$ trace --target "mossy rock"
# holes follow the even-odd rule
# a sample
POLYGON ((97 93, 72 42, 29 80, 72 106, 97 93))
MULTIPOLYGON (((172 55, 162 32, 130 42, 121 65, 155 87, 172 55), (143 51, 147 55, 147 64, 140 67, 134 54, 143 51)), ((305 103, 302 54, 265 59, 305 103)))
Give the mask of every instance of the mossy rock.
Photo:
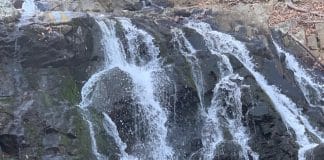
POLYGON ((71 159, 93 159, 92 155, 90 133, 87 123, 83 118, 80 109, 76 107, 74 107, 68 111, 65 116, 65 118, 70 119, 71 119, 71 124, 73 125, 73 129, 74 133, 70 133, 63 135, 62 135, 60 143, 63 146, 67 149, 68 153, 72 155, 71 159))
POLYGON ((76 104, 80 102, 80 88, 72 76, 68 76, 63 80, 62 85, 62 96, 61 98, 68 101, 72 104, 76 104))

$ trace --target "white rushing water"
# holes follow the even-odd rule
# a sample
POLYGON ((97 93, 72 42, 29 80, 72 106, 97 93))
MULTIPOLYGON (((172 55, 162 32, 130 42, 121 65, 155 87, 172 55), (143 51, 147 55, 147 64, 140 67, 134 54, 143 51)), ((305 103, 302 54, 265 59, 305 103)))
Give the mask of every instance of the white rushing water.
POLYGON ((283 54, 285 57, 285 61, 287 68, 293 72, 295 79, 296 80, 306 99, 309 105, 313 107, 322 107, 323 110, 324 108, 324 84, 315 80, 314 75, 312 75, 300 64, 298 62, 295 57, 291 54, 282 49, 274 40, 273 43, 275 46, 279 54, 283 54))
POLYGON ((197 52, 187 39, 181 29, 175 28, 171 30, 171 31, 174 37, 173 38, 173 42, 178 45, 180 51, 185 57, 187 62, 190 63, 191 71, 197 90, 200 103, 200 106, 204 108, 204 94, 205 90, 204 87, 204 83, 202 71, 200 66, 198 58, 196 56, 197 52))
POLYGON ((310 149, 318 145, 318 143, 323 142, 323 137, 316 129, 311 126, 307 119, 298 108, 295 103, 286 96, 280 92, 280 90, 276 87, 268 84, 268 83, 263 75, 255 70, 255 66, 252 59, 249 55, 249 53, 244 44, 238 41, 231 36, 217 31, 213 31, 209 24, 201 22, 190 22, 185 26, 195 29, 199 33, 206 38, 206 41, 214 41, 217 49, 223 54, 230 54, 234 56, 243 64, 245 68, 249 70, 265 93, 267 94, 273 103, 276 110, 279 113, 287 127, 292 129, 296 136, 296 141, 300 147, 298 154, 298 158, 301 160, 305 160, 305 152, 310 149), (313 136, 309 136, 310 133, 313 136), (309 138, 314 137, 316 138, 309 138))
MULTIPOLYGON (((92 93, 94 90, 96 85, 110 68, 110 65, 116 63, 123 63, 122 58, 123 54, 120 54, 119 51, 122 50, 119 42, 114 39, 116 39, 114 27, 108 28, 104 22, 103 21, 99 21, 97 22, 101 29, 101 30, 104 35, 105 40, 102 40, 103 45, 105 45, 105 49, 109 49, 117 54, 114 55, 109 57, 110 56, 105 55, 105 62, 101 70, 91 76, 87 82, 86 82, 82 88, 81 93, 81 97, 82 99, 79 105, 80 107, 83 111, 83 117, 87 122, 89 127, 91 139, 92 147, 92 151, 95 156, 96 156, 97 160, 103 160, 107 159, 106 157, 98 152, 97 143, 95 137, 95 133, 93 125, 94 125, 91 120, 89 110, 88 112, 88 108, 92 103, 92 93), (106 44, 107 40, 111 41, 110 43, 106 44)), ((111 22, 112 27, 115 23, 116 22, 111 21, 111 22)), ((119 152, 124 153, 124 149, 119 152)), ((119 140, 118 139, 117 136, 115 139, 119 140)), ((107 52, 106 50, 105 53, 107 52)), ((113 132, 115 131, 110 131, 113 132)))
MULTIPOLYGON (((243 117, 242 113, 241 92, 241 88, 236 82, 244 79, 237 74, 230 74, 230 75, 223 77, 216 85, 214 89, 214 95, 212 100, 212 104, 210 110, 217 110, 217 114, 221 117, 225 118, 227 123, 221 123, 221 128, 227 128, 230 132, 233 137, 234 141, 240 145, 243 153, 239 153, 240 157, 245 159, 249 159, 250 154, 254 159, 258 159, 258 154, 252 151, 252 150, 248 144, 249 137, 247 133, 247 129, 243 125, 241 121, 243 117)), ((211 112, 208 113, 214 113, 209 116, 213 116, 215 111, 211 112)))
POLYGON ((116 125, 110 117, 105 113, 103 113, 104 117, 103 125, 106 132, 112 137, 113 137, 119 149, 121 156, 120 154, 120 159, 123 160, 133 160, 138 159, 134 157, 127 154, 125 150, 126 150, 127 146, 121 139, 119 135, 119 133, 116 125))
MULTIPOLYGON (((128 61, 123 45, 120 40, 116 35, 116 28, 115 30, 116 21, 108 19, 106 20, 98 20, 97 22, 102 32, 102 44, 104 48, 105 58, 105 63, 103 69, 92 75, 83 87, 81 92, 82 100, 80 107, 85 111, 91 103, 91 97, 96 84, 106 72, 113 68, 117 67, 128 74, 131 78, 134 84, 133 94, 135 98, 141 106, 138 111, 140 114, 138 115, 147 126, 146 136, 144 144, 139 144, 146 150, 141 153, 135 153, 139 159, 154 159, 158 160, 171 159, 173 156, 173 149, 166 144, 167 130, 165 124, 167 120, 167 115, 155 96, 155 87, 154 82, 158 83, 159 79, 157 78, 160 76, 154 73, 160 70, 158 57, 159 49, 154 45, 153 38, 146 32, 133 25, 129 19, 123 18, 119 18, 118 20, 124 31, 128 46, 128 51, 130 55, 130 59, 128 61), (144 44, 147 50, 145 58, 141 57, 140 44, 144 44)), ((128 155, 125 151, 127 147, 126 145, 119 136, 117 128, 114 123, 107 114, 104 114, 105 119, 104 124, 105 129, 109 135, 114 137, 114 139, 120 150, 122 160, 123 159, 137 159, 133 156, 128 155)), ((92 139, 93 151, 98 160, 103 156, 99 154, 96 147, 93 128, 90 120, 88 119, 89 126, 92 139)))
POLYGON ((202 133, 203 152, 204 159, 208 160, 214 158, 214 152, 216 145, 223 141, 223 136, 221 131, 217 114, 217 107, 210 107, 207 113, 205 110, 204 101, 204 93, 203 78, 201 69, 198 58, 196 56, 197 52, 187 39, 184 34, 182 30, 177 28, 175 28, 170 31, 173 33, 173 42, 177 44, 180 52, 185 56, 187 62, 190 63, 191 71, 195 85, 197 89, 199 100, 201 108, 201 115, 204 119, 204 126, 201 133, 202 133))
MULTIPOLYGON (((240 152, 240 156, 245 159, 249 159, 250 154, 254 159, 258 159, 258 155, 248 146, 249 137, 246 129, 241 121, 243 116, 242 113, 241 94, 240 87, 237 83, 237 81, 241 81, 243 79, 238 75, 233 73, 233 69, 231 65, 227 56, 220 54, 227 51, 227 48, 219 50, 220 49, 213 36, 208 36, 204 33, 204 29, 199 30, 190 24, 186 25, 196 30, 206 38, 206 43, 208 47, 211 52, 219 57, 221 61, 219 63, 220 68, 221 72, 221 79, 216 85, 214 89, 214 93, 212 101, 211 106, 207 108, 207 112, 205 116, 205 120, 202 133, 202 139, 204 147, 204 159, 212 159, 215 157, 214 152, 217 147, 220 143, 224 141, 224 137, 222 131, 224 128, 228 128, 229 131, 233 137, 234 141, 241 146, 242 154, 240 152), (220 119, 225 119, 225 122, 221 122, 220 119), (230 110, 230 113, 227 112, 230 110)), ((186 48, 192 51, 191 46, 187 40, 181 40, 185 42, 186 48)), ((182 33, 182 39, 186 39, 185 38, 182 33)))
POLYGON ((100 80, 104 74, 106 71, 107 73, 107 69, 104 69, 92 75, 89 79, 84 85, 81 90, 81 97, 82 99, 79 105, 79 106, 82 110, 82 114, 83 118, 87 123, 89 128, 91 141, 91 145, 92 151, 97 160, 105 160, 107 159, 104 155, 100 154, 97 147, 97 143, 96 141, 94 128, 88 108, 91 105, 92 101, 92 93, 94 90, 95 86, 100 80))
POLYGON ((159 81, 159 76, 165 76, 163 75, 157 75, 155 74, 161 70, 158 57, 159 53, 159 48, 155 46, 153 41, 153 37, 146 32, 142 30, 137 28, 133 25, 129 19, 121 18, 118 21, 120 22, 125 32, 128 43, 128 49, 130 56, 133 61, 127 65, 120 66, 118 67, 128 73, 129 73, 132 78, 135 85, 134 93, 138 99, 140 104, 142 105, 141 110, 144 119, 148 125, 147 137, 148 139, 144 146, 148 152, 147 158, 158 159, 156 160, 171 159, 173 156, 173 152, 172 148, 168 146, 166 142, 167 134, 167 129, 165 125, 167 121, 167 117, 166 113, 160 104, 155 96, 155 83, 164 83, 159 81), (134 60, 137 53, 141 55, 140 50, 141 44, 137 42, 142 42, 146 47, 148 55, 144 55, 145 58, 137 58, 140 63, 139 66, 135 64, 134 60))
POLYGON ((22 11, 20 21, 18 26, 28 24, 29 20, 39 12, 39 11, 36 5, 34 0, 24 0, 24 1, 22 5, 22 11))

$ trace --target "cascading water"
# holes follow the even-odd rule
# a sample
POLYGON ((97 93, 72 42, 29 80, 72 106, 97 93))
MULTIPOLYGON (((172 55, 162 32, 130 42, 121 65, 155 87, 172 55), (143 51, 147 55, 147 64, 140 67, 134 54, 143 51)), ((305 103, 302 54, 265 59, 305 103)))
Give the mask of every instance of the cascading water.
MULTIPOLYGON (((224 141, 224 137, 222 131, 226 128, 228 128, 235 142, 241 146, 242 152, 239 156, 245 159, 249 159, 250 154, 254 159, 258 159, 258 155, 252 151, 248 144, 249 139, 246 133, 247 132, 241 121, 242 119, 242 109, 240 89, 236 81, 240 81, 242 79, 238 75, 233 73, 233 70, 227 57, 218 53, 221 53, 215 45, 211 38, 210 40, 206 40, 209 50, 214 54, 215 54, 222 60, 219 64, 221 71, 222 76, 220 81, 216 85, 214 89, 214 95, 210 107, 207 107, 207 113, 202 115, 205 120, 202 133, 202 141, 204 146, 203 151, 204 159, 213 159, 215 156, 215 150, 220 143, 224 141), (220 119, 225 119, 225 122, 221 122, 220 119), (230 97, 231 94, 234 97, 230 97)), ((177 40, 176 40, 179 44, 180 51, 183 53, 192 66, 193 73, 195 82, 198 89, 198 92, 202 92, 199 97, 202 97, 203 97, 203 81, 200 68, 195 55, 195 51, 189 42, 185 37, 181 30, 177 29, 173 31, 177 40)), ((203 100, 202 98, 199 99, 203 100)))
MULTIPOLYGON (((285 57, 285 61, 286 65, 289 70, 293 71, 295 79, 296 80, 304 95, 309 105, 315 107, 323 107, 324 105, 324 84, 321 84, 314 79, 313 75, 307 72, 307 70, 300 65, 294 56, 284 50, 274 41, 273 42, 279 54, 283 54, 285 57)), ((321 79, 318 80, 321 81, 321 79)))
MULTIPOLYGON (((125 33, 128 47, 129 58, 128 60, 123 46, 119 38, 117 38, 115 29, 116 21, 110 19, 97 21, 103 35, 102 38, 102 44, 104 48, 105 62, 103 69, 91 76, 82 89, 82 101, 79 106, 87 113, 88 113, 87 108, 91 105, 92 93, 94 90, 96 84, 106 72, 113 68, 117 67, 128 74, 131 78, 134 84, 133 96, 141 106, 138 110, 141 121, 147 125, 146 137, 144 142, 138 142, 137 146, 140 148, 145 148, 139 153, 129 153, 135 155, 142 159, 171 159, 173 156, 172 148, 168 146, 166 141, 167 131, 165 124, 167 120, 167 115, 155 96, 155 89, 154 81, 159 81, 158 77, 164 75, 157 75, 160 69, 158 55, 160 50, 153 44, 153 37, 144 31, 136 28, 129 19, 123 18, 119 18, 118 21, 121 25, 125 33), (143 43, 147 51, 145 57, 141 57, 141 53, 140 48, 143 43)), ((114 123, 107 114, 103 113, 105 118, 104 125, 107 134, 113 137, 120 150, 122 160, 123 159, 137 159, 133 156, 129 156, 124 149, 128 148, 119 136, 117 128, 114 123)), ((92 149, 98 160, 104 158, 97 150, 95 135, 91 118, 88 114, 84 114, 89 126, 92 139, 92 149)), ((163 82, 155 82, 159 84, 163 82)), ((141 126, 145 124, 137 124, 141 126)))
POLYGON ((173 157, 173 153, 172 148, 168 146, 166 141, 167 133, 167 129, 165 125, 167 119, 167 115, 155 96, 155 83, 164 83, 159 81, 159 75, 157 75, 161 70, 158 57, 159 53, 159 49, 155 46, 153 41, 153 37, 144 31, 139 29, 132 25, 130 19, 120 18, 119 20, 125 32, 126 38, 128 42, 128 48, 132 62, 128 63, 127 65, 119 66, 120 68, 130 74, 132 78, 135 85, 135 89, 134 93, 142 106, 141 111, 144 116, 144 120, 149 126, 147 133, 148 142, 146 142, 145 147, 149 153, 145 153, 150 155, 146 158, 159 159, 170 159, 173 157), (141 43, 137 43, 142 41, 146 48, 149 55, 145 55, 144 58, 133 57, 140 53, 141 43), (136 65, 135 58, 137 58, 140 63, 139 65, 140 66, 136 65), (145 58, 147 62, 143 62, 145 58))
POLYGON ((191 67, 191 70, 195 84, 196 88, 197 88, 199 100, 200 102, 200 106, 204 108, 204 87, 203 76, 199 62, 198 57, 197 59, 196 54, 197 52, 186 38, 184 34, 181 29, 175 28, 171 30, 171 31, 174 37, 173 38, 173 43, 176 43, 178 46, 180 51, 185 57, 187 62, 189 62, 191 67))
POLYGON ((127 146, 121 139, 118 132, 116 124, 113 121, 106 113, 103 113, 104 117, 104 123, 103 125, 107 133, 112 137, 113 137, 121 153, 120 158, 122 160, 134 160, 137 158, 128 155, 125 150, 126 150, 127 146))
POLYGON ((34 16, 36 15, 39 10, 38 9, 34 1, 35 0, 24 0, 23 4, 22 5, 22 11, 20 21, 18 25, 19 26, 28 24, 29 20, 34 16))
POLYGON ((229 54, 233 55, 235 57, 243 64, 245 68, 249 70, 265 93, 267 94, 273 103, 275 108, 282 118, 288 129, 292 129, 294 132, 296 137, 296 141, 300 147, 298 154, 298 158, 301 160, 305 160, 305 152, 310 149, 316 146, 323 141, 323 136, 311 126, 307 119, 297 107, 295 103, 293 102, 286 96, 279 91, 279 89, 274 86, 269 85, 263 75, 256 71, 252 59, 249 55, 249 53, 245 46, 240 42, 236 40, 231 36, 226 34, 215 31, 213 31, 209 24, 201 22, 194 22, 190 21, 186 26, 194 29, 203 36, 204 36, 206 41, 214 41, 215 47, 219 50, 222 55, 229 54))
POLYGON ((214 155, 213 154, 217 144, 223 140, 222 134, 219 128, 219 121, 217 116, 209 116, 212 115, 217 115, 217 111, 213 110, 209 110, 206 114, 204 103, 204 93, 203 78, 200 65, 198 60, 196 56, 196 52, 197 52, 190 43, 185 36, 182 30, 177 28, 173 28, 171 32, 173 33, 173 42, 177 44, 180 51, 185 57, 187 62, 189 62, 191 67, 191 74, 192 72, 194 82, 197 89, 199 100, 201 108, 201 116, 204 117, 205 122, 204 123, 204 127, 202 133, 204 149, 204 159, 213 159, 214 155))

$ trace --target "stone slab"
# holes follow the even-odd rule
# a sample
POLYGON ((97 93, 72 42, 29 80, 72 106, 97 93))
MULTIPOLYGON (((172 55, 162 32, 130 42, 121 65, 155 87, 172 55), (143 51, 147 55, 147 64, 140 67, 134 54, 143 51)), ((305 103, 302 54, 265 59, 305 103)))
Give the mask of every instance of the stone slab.
POLYGON ((317 50, 318 48, 316 35, 314 34, 312 34, 308 36, 307 39, 307 46, 312 50, 317 50))

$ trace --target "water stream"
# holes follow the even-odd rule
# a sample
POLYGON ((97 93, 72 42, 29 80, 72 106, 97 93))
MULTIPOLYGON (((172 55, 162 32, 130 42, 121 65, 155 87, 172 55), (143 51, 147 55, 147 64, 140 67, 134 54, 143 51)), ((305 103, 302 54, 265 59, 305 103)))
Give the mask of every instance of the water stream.
POLYGON ((281 93, 279 89, 275 86, 269 85, 264 76, 260 73, 255 70, 255 65, 253 62, 252 57, 249 56, 249 53, 244 44, 236 40, 232 36, 216 31, 212 30, 209 24, 201 22, 190 22, 185 26, 195 29, 199 33, 206 38, 206 41, 215 41, 216 48, 219 50, 222 55, 230 54, 237 58, 244 66, 245 68, 249 70, 265 93, 269 96, 272 101, 277 112, 279 113, 287 127, 287 129, 292 129, 296 136, 296 141, 300 147, 298 155, 299 160, 304 160, 306 151, 316 146, 321 142, 323 142, 323 138, 321 134, 312 126, 310 124, 307 119, 293 101, 292 101, 285 95, 281 93), (309 136, 310 133, 313 136, 309 136))
POLYGON ((18 26, 25 25, 29 24, 31 19, 36 15, 39 11, 36 5, 34 0, 24 0, 23 4, 22 5, 22 10, 19 24, 18 25, 18 26))
MULTIPOLYGON (((166 113, 155 96, 155 88, 154 81, 159 81, 157 73, 160 70, 159 65, 159 61, 157 57, 159 53, 159 49, 153 44, 153 37, 144 31, 137 28, 133 25, 129 19, 123 18, 119 18, 118 21, 121 25, 124 31, 127 42, 128 48, 125 50, 120 40, 116 35, 116 31, 115 26, 117 22, 109 19, 97 21, 103 35, 102 38, 102 44, 104 48, 105 58, 105 63, 103 69, 92 76, 84 86, 82 89, 82 101, 80 104, 81 108, 87 108, 91 102, 91 94, 96 84, 105 73, 111 69, 117 67, 128 74, 131 78, 135 86, 133 91, 134 99, 136 99, 141 106, 140 108, 139 115, 141 120, 138 125, 148 125, 147 128, 145 141, 140 142, 137 147, 146 150, 139 153, 131 153, 142 159, 168 159, 172 158, 173 154, 172 148, 168 146, 166 141, 167 131, 165 124, 167 120, 166 113), (148 55, 141 56, 140 46, 144 44, 148 55), (130 54, 129 58, 126 57, 126 50, 130 54)), ((126 147, 119 136, 117 128, 113 127, 114 123, 106 113, 105 115, 105 128, 108 134, 113 136, 120 149, 122 156, 126 159, 130 157, 125 151, 126 147)), ((93 139, 93 150, 96 156, 96 146, 95 139, 93 139)), ((96 157, 100 160, 100 155, 96 157)))
POLYGON ((291 54, 282 49, 274 40, 273 42, 279 54, 283 54, 285 57, 285 61, 287 68, 293 72, 296 81, 303 93, 309 105, 313 107, 323 107, 324 105, 324 85, 319 82, 314 78, 315 76, 309 73, 303 66, 299 64, 295 57, 291 54))

